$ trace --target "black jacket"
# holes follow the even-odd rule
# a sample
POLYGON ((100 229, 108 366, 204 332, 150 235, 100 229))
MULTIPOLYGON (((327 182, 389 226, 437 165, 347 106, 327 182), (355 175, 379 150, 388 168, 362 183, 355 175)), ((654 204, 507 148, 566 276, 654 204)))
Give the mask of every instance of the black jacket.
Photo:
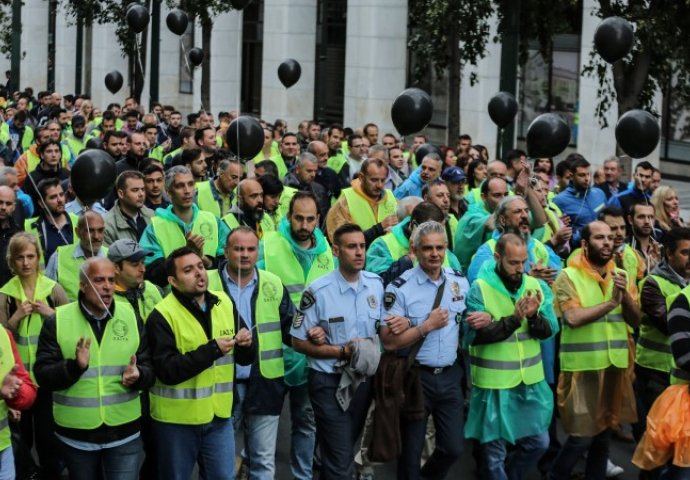
MULTIPOLYGON (((264 378, 261 374, 258 354, 259 338, 254 329, 252 333, 253 337, 252 347, 256 356, 251 365, 250 377, 247 382, 247 389, 243 405, 243 414, 248 415, 280 415, 283 405, 283 401, 286 391, 286 387, 283 378, 271 379, 264 378)), ((291 346, 290 330, 295 309, 287 290, 283 287, 281 302, 279 308, 279 313, 283 343, 287 346, 291 346)), ((253 292, 251 299, 252 315, 252 325, 256 325, 256 304, 259 291, 258 286, 253 292)), ((236 329, 239 329, 238 321, 242 321, 242 325, 246 325, 235 308, 236 329)), ((227 262, 222 262, 219 266, 219 273, 223 279, 222 271, 226 268, 227 262)), ((223 287, 226 293, 230 297, 226 282, 222 281, 223 287)), ((258 269, 256 273, 260 276, 262 272, 258 269)), ((235 383, 241 383, 237 379, 235 383)))
MULTIPOLYGON (((37 357, 34 369, 36 379, 42 389, 54 391, 67 389, 76 383, 86 369, 81 369, 74 358, 68 359, 64 358, 56 336, 56 319, 54 315, 44 322, 39 338, 37 357)), ((89 430, 68 428, 55 425, 56 433, 75 440, 93 443, 108 443, 126 438, 140 431, 139 419, 135 421, 114 427, 104 424, 95 429, 89 430)), ((138 381, 130 388, 134 390, 144 390, 153 385, 155 379, 153 371, 147 338, 143 323, 137 319, 140 340, 136 355, 137 364, 140 374, 138 381)), ((79 302, 81 312, 90 324, 96 337, 92 341, 96 340, 100 343, 107 320, 101 321, 95 319, 85 311, 81 302, 83 295, 79 293, 79 302)), ((109 311, 114 315, 116 305, 114 300, 109 311)))
MULTIPOLYGON (((195 350, 184 354, 180 353, 176 345, 175 336, 168 322, 158 310, 154 309, 148 318, 146 325, 149 341, 151 346, 153 366, 156 377, 164 384, 175 385, 190 379, 213 365, 215 361, 224 355, 212 335, 211 316, 213 310, 219 301, 218 297, 207 291, 206 298, 207 310, 203 311, 191 300, 173 288, 171 294, 199 321, 207 336, 208 342, 195 350)), ((242 347, 236 346, 234 350, 234 360, 241 365, 250 365, 254 360, 255 350, 251 347, 242 347)), ((240 328, 247 327, 240 318, 239 323, 240 328)))
MULTIPOLYGON (((601 185, 597 186, 600 189, 605 193, 607 200, 611 198, 614 194, 611 190, 610 185, 607 181, 601 185)), ((628 188, 626 183, 618 181, 618 191, 614 193, 616 194, 624 192, 628 188)))
POLYGON ((8 280, 14 276, 6 260, 7 249, 11 237, 16 233, 23 230, 23 226, 18 226, 13 217, 9 217, 9 225, 5 228, 0 227, 0 257, 3 261, 0 261, 0 286, 5 284, 8 280))

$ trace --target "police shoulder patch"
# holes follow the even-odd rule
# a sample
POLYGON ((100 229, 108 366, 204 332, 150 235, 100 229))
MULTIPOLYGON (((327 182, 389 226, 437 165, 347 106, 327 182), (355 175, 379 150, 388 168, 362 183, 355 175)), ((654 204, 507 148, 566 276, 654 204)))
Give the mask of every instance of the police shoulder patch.
POLYGON ((389 310, 394 304, 397 298, 395 293, 393 292, 386 292, 384 295, 384 299, 383 303, 386 310, 389 310))
POLYGON ((407 280, 401 277, 399 277, 397 278, 391 282, 391 284, 398 288, 405 284, 407 280))
POLYGON ((458 276, 464 277, 465 276, 463 272, 461 270, 453 269, 454 274, 458 276))
POLYGON ((304 320, 304 313, 298 310, 299 311, 296 311, 294 316, 293 318, 292 327, 296 329, 300 328, 304 320))
POLYGON ((308 289, 303 292, 300 302, 299 309, 303 311, 308 309, 316 303, 316 299, 311 289, 308 289))

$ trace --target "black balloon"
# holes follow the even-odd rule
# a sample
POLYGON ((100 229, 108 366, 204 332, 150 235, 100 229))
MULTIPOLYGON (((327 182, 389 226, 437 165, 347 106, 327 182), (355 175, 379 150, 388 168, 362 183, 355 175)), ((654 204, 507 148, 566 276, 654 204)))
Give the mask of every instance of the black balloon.
POLYGON ((493 122, 500 128, 504 128, 512 122, 518 110, 518 106, 515 97, 510 93, 501 91, 492 97, 488 105, 488 113, 493 122))
POLYGON ((294 59, 288 59, 281 63, 278 69, 278 75, 279 79, 284 86, 288 88, 296 84, 299 79, 301 75, 301 67, 299 63, 294 59))
POLYGON ((103 145, 103 140, 99 137, 92 137, 87 141, 85 145, 86 149, 102 149, 103 145))
POLYGON ((189 49, 188 55, 189 61, 193 66, 199 66, 202 62, 204 57, 204 53, 202 49, 197 47, 189 49))
POLYGON ((116 178, 116 169, 115 162, 111 156, 106 151, 99 149, 89 149, 83 151, 77 158, 70 171, 71 184, 76 195, 83 203, 90 204, 108 195, 113 188, 116 178))
POLYGON ((420 164, 425 156, 431 153, 435 153, 441 157, 441 151, 439 147, 433 144, 425 143, 418 147, 415 153, 415 157, 418 165, 420 164))
POLYGON ((132 30, 136 33, 140 33, 145 29, 148 24, 149 20, 149 13, 147 8, 142 5, 138 4, 132 4, 128 8, 126 14, 126 19, 127 23, 132 30))
POLYGON ((181 35, 185 33, 187 29, 188 25, 188 18, 187 14, 183 10, 176 8, 169 12, 166 18, 166 24, 169 30, 173 33, 177 35, 181 35))
POLYGON ((393 123, 397 131, 402 135, 408 135, 423 130, 432 118, 433 108, 432 100, 428 93, 418 88, 410 88, 403 91, 394 101, 391 110, 391 115, 393 123))
POLYGON ((112 94, 116 94, 121 88, 124 82, 122 74, 118 70, 114 70, 110 72, 105 76, 105 83, 106 87, 112 94))
POLYGON ((615 136, 618 144, 625 153, 633 158, 642 158, 652 153, 658 144, 660 139, 660 127, 656 118, 648 112, 640 109, 635 109, 627 112, 620 117, 615 128, 615 136))
POLYGON ((527 132, 526 140, 529 157, 538 158, 553 157, 558 155, 563 152, 570 142, 571 134, 570 129, 566 121, 559 115, 552 113, 545 113, 535 118, 529 126, 527 132))
POLYGON ((257 119, 247 116, 240 116, 231 122, 226 134, 226 140, 231 151, 238 157, 243 160, 251 160, 262 150, 264 142, 264 132, 263 128, 257 119))
POLYGON ((632 49, 634 37, 633 29, 630 23, 621 17, 608 17, 601 22, 595 31, 594 42, 597 51, 602 58, 608 63, 612 63, 625 57, 632 49))
POLYGON ((243 10, 250 2, 251 4, 251 0, 230 0, 230 3, 235 10, 243 10))

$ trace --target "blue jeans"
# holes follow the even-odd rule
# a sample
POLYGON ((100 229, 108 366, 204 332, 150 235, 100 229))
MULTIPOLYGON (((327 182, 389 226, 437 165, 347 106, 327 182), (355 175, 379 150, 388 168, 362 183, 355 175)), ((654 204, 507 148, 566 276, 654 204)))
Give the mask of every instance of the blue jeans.
POLYGON ((199 463, 199 478, 203 480, 233 480, 235 455, 234 436, 232 419, 214 418, 211 422, 203 425, 186 425, 166 423, 153 421, 154 436, 157 444, 158 458, 158 475, 160 480, 190 480, 195 464, 199 463))
POLYGON ((243 415, 242 411, 247 387, 246 384, 236 383, 233 411, 235 435, 244 435, 245 449, 242 453, 242 457, 248 457, 249 465, 249 480, 273 480, 275 476, 275 457, 280 415, 243 415))
POLYGON ((15 474, 15 470, 14 457, 13 452, 11 444, 9 447, 5 449, 0 452, 0 480, 14 480, 16 475, 15 474))
POLYGON ((680 467, 674 465, 670 465, 662 469, 664 470, 659 477, 659 480, 690 480, 690 468, 686 468, 680 467))
POLYGON ((115 480, 138 480, 143 450, 143 444, 140 437, 117 447, 91 451, 77 449, 60 442, 63 459, 67 467, 70 480, 96 480, 100 479, 115 480))
POLYGON ((500 439, 485 443, 481 446, 487 467, 488 480, 521 480, 532 468, 536 467, 539 460, 549 447, 549 436, 547 432, 535 435, 521 438, 516 441, 516 450, 507 456, 506 442, 500 439))
POLYGON ((550 477, 553 480, 569 480, 572 472, 582 454, 587 453, 585 476, 588 480, 605 480, 607 463, 609 455, 609 447, 612 431, 608 429, 592 437, 581 437, 569 436, 563 445, 557 457, 554 462, 550 477))
POLYGON ((312 465, 315 452, 316 430, 315 418, 308 391, 308 383, 303 385, 297 386, 292 386, 288 388, 290 400, 290 412, 292 428, 291 443, 291 469, 292 477, 297 480, 312 480, 312 465))

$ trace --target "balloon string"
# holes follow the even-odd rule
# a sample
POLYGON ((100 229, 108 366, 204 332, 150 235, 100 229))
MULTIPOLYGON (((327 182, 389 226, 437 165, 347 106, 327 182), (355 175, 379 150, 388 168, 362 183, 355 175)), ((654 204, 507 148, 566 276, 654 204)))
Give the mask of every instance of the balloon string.
MULTIPOLYGON (((46 205, 45 200, 38 187, 34 179, 31 175, 27 175, 27 177, 31 182, 37 195, 38 195, 40 203, 43 207, 44 211, 46 212, 50 219, 51 223, 55 226, 57 231, 64 243, 63 245, 68 245, 69 243, 62 231, 62 230, 57 227, 57 223, 55 218, 50 210, 46 205)), ((64 215, 69 215, 66 211, 64 215)), ((60 161, 62 163, 62 155, 60 161)), ((45 259, 47 263, 48 259, 45 259)))
MULTIPOLYGON (((105 304, 100 294, 97 290, 96 287, 88 276, 89 275, 85 275, 86 280, 98 298, 104 310, 109 318, 113 318, 109 308, 105 304)), ((85 218, 84 222, 86 226, 88 238, 89 238, 89 247, 92 254, 92 258, 97 257, 99 252, 94 252, 91 236, 89 223, 87 218, 85 218)), ((85 215, 88 210, 92 210, 88 206, 84 205, 84 213, 81 215, 85 215)), ((113 298, 111 301, 111 306, 113 301, 115 301, 113 298)))

